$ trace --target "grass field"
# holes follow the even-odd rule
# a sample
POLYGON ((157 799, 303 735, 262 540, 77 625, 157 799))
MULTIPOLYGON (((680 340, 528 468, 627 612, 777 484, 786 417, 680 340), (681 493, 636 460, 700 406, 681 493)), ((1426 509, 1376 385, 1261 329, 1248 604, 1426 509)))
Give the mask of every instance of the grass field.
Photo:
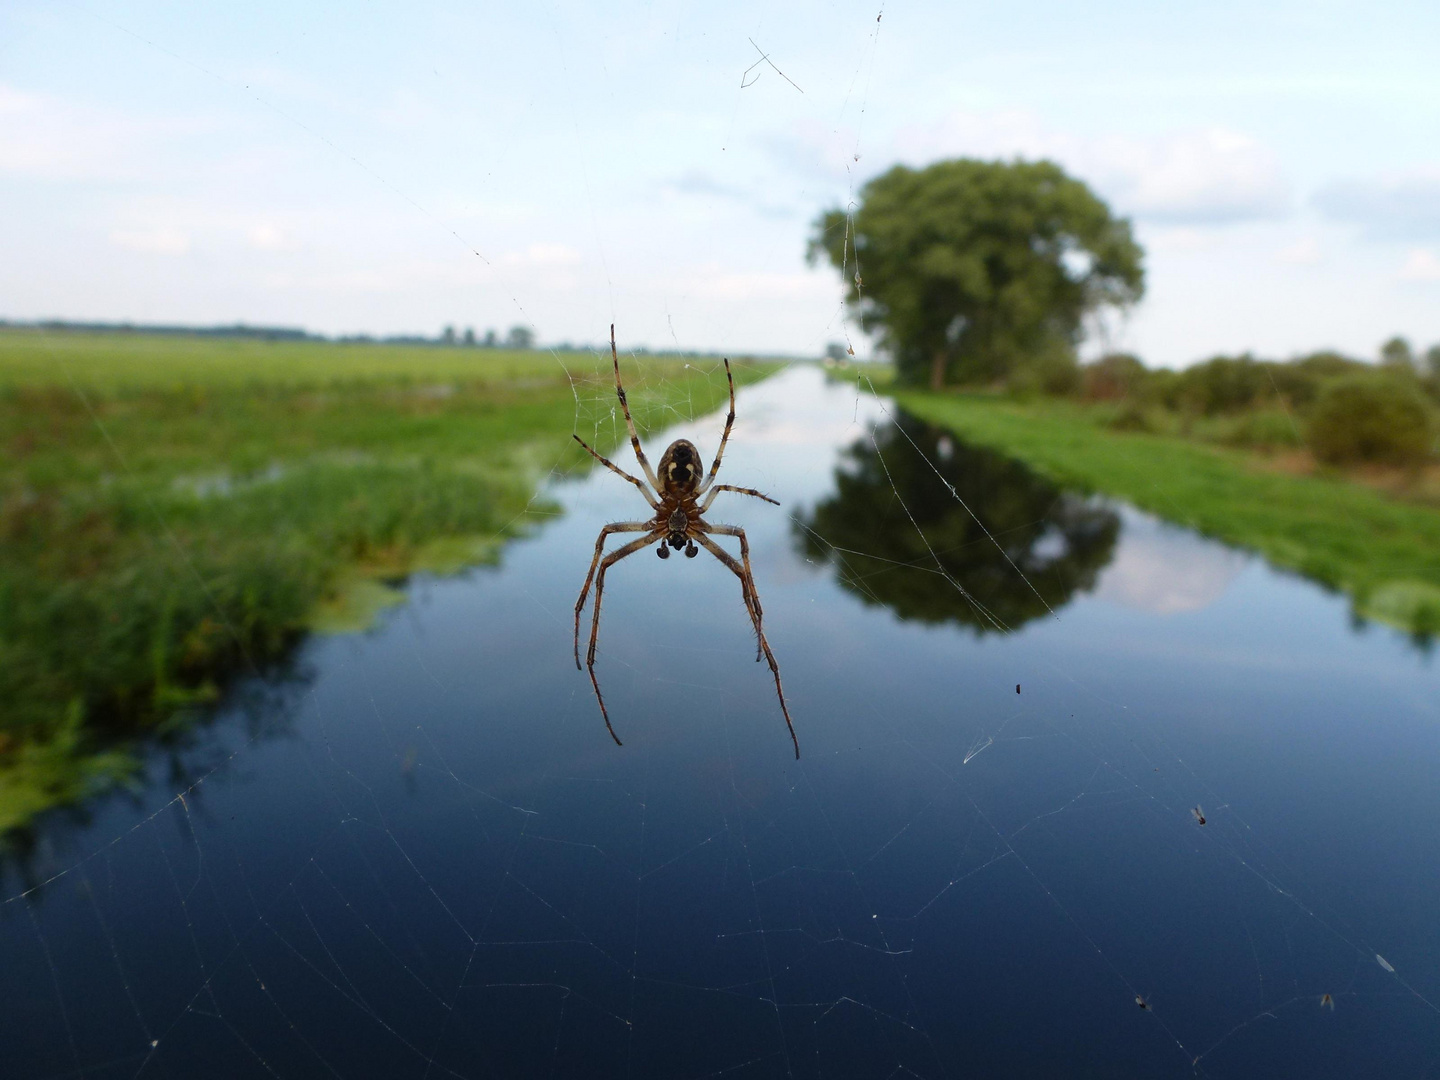
MULTIPOLYGON (((0 833, 122 778, 134 763, 119 747, 137 734, 182 724, 205 710, 235 675, 272 666, 306 630, 357 628, 396 596, 393 584, 416 569, 449 570, 495 557, 502 542, 544 517, 535 495, 546 475, 590 467, 569 434, 576 432, 605 452, 624 438, 607 355, 12 330, 0 332, 0 833)), ((622 363, 636 420, 645 429, 710 411, 724 403, 725 382, 719 362, 648 357, 622 363)), ((741 364, 736 381, 754 380, 768 369, 741 364)))
POLYGON ((587 371, 594 366, 591 353, 554 353, 540 351, 335 343, 320 341, 270 341, 250 338, 116 333, 52 332, 19 328, 0 331, 0 387, 46 387, 73 382, 98 393, 204 387, 215 391, 222 388, 326 386, 334 383, 418 380, 502 383, 531 378, 552 379, 572 363, 587 371))
POLYGON ((1292 569, 1350 595, 1357 613, 1424 636, 1440 632, 1440 509, 1398 499, 1341 476, 1285 476, 1256 454, 1198 443, 1174 436, 1106 430, 1093 411, 1065 402, 1018 403, 986 396, 904 391, 896 396, 903 408, 962 437, 1015 456, 1060 483, 1117 496, 1159 516, 1222 540, 1255 550, 1278 566, 1292 569))

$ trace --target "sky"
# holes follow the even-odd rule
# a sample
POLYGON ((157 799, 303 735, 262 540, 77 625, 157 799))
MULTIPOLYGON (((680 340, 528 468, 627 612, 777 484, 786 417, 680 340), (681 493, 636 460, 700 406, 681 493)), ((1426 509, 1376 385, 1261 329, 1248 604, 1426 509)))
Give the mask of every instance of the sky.
POLYGON ((893 166, 958 157, 1054 159, 1132 221, 1146 253, 1147 295, 1130 313, 1094 323, 1085 353, 1122 348, 1171 367, 1223 352, 1282 357, 1326 347, 1369 358, 1394 333, 1424 349, 1440 338, 1440 3, 1138 3, 750 3, 372 3, 6 0, 0 21, 0 317, 287 325, 333 334, 437 334, 443 328, 531 326, 542 343, 603 341, 613 321, 623 346, 815 355, 837 339, 871 351, 843 305, 837 272, 805 263, 806 242, 819 212, 857 200, 866 181, 893 166))

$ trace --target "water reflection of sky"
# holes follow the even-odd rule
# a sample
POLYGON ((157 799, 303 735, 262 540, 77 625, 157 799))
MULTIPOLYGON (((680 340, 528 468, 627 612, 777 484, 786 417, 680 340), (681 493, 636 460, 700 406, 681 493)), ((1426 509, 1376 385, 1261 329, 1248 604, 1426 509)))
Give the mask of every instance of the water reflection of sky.
POLYGON ((1094 595, 1104 600, 1158 615, 1166 615, 1201 610, 1221 597, 1253 557, 1197 536, 1193 531, 1169 525, 1128 507, 1120 507, 1123 522, 1122 539, 1109 565, 1102 572, 1094 595))
MULTIPOLYGON (((709 558, 659 560, 645 551, 616 566, 607 588, 599 670, 623 749, 613 746, 571 651, 572 607, 600 525, 644 509, 631 487, 604 471, 555 487, 565 513, 507 549, 501 567, 414 583, 410 601, 369 634, 309 641, 282 705, 288 722, 242 735, 238 715, 214 728, 237 747, 227 767, 184 782, 155 769, 150 788, 44 840, 34 868, 50 884, 0 907, 0 1046, 9 1076, 174 1076, 1278 1076, 1420 1075, 1440 1053, 1440 936, 1433 867, 1440 864, 1440 683, 1433 662, 1389 630, 1353 628, 1344 598, 1120 507, 1118 536, 1091 580, 1053 582, 1069 602, 1002 635, 950 620, 912 621, 839 579, 835 562, 809 554, 795 526, 837 496, 839 457, 884 416, 874 402, 805 368, 745 390, 722 477, 780 497, 783 507, 722 495, 710 516, 744 525, 804 757, 796 763, 732 575, 709 558)), ((1052 567, 1071 545, 1041 519, 1018 516, 1027 554, 1052 567)), ((713 415, 648 441, 685 436, 713 449, 721 424, 713 415)), ((954 586, 921 565, 903 569, 937 591, 954 586)), ((936 529, 957 527, 934 506, 936 529)))

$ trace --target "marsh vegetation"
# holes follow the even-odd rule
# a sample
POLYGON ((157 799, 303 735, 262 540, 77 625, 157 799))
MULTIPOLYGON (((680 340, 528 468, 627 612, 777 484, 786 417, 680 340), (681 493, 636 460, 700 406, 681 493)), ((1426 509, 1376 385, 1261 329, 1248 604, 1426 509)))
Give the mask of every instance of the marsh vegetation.
MULTIPOLYGON (((235 674, 264 672, 309 630, 359 629, 399 595, 393 585, 418 570, 447 571, 494 559, 501 544, 547 511, 535 496, 548 473, 588 467, 568 435, 579 423, 607 449, 623 432, 610 418, 608 358, 587 352, 485 350, 107 334, 62 334, 19 330, 0 333, 0 730, 0 834, 38 813, 124 779, 135 764, 122 747, 133 735, 184 725, 211 705, 235 674)), ((649 425, 713 409, 725 392, 704 366, 651 357, 633 382, 637 422, 649 425)), ((762 369, 741 363, 736 379, 753 380, 762 369)))

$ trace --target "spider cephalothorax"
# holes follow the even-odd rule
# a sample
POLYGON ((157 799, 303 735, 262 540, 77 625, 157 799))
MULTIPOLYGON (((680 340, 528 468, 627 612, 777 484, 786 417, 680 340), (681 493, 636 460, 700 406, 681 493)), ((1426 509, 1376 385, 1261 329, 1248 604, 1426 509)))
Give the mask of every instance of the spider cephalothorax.
MULTIPOLYGON (((699 552, 693 541, 689 540, 688 533, 690 519, 684 508, 678 507, 671 512, 666 520, 667 534, 657 549, 657 553, 661 559, 669 558, 669 548, 677 550, 684 548, 687 557, 693 557, 699 552)), ((661 515, 657 512, 657 520, 661 515)))
POLYGON ((694 557, 702 546, 739 577, 744 602, 757 636, 757 662, 763 653, 772 671, 782 711, 799 759, 798 744, 783 694, 778 665, 762 630, 762 612, 750 565, 748 540, 741 527, 706 523, 703 516, 719 491, 727 491, 754 496, 778 506, 778 502, 753 489, 714 483, 735 418, 735 394, 728 358, 724 362, 729 388, 729 411, 717 454, 707 474, 702 477, 703 462, 697 448, 689 440, 676 440, 664 451, 657 470, 653 471, 641 447, 621 381, 612 324, 611 341, 616 388, 636 458, 649 483, 622 470, 574 436, 593 457, 638 488, 654 512, 648 520, 612 523, 603 527, 597 539, 594 556, 575 610, 575 661, 580 668, 578 641, 581 614, 593 580, 595 587, 595 602, 586 664, 607 728, 618 746, 620 742, 609 719, 594 670, 605 572, 616 562, 658 541, 657 555, 667 559, 671 550, 684 549, 687 557, 694 557), (605 539, 613 533, 645 533, 643 536, 602 557, 605 539), (741 556, 739 563, 710 537, 714 534, 737 537, 741 556))

